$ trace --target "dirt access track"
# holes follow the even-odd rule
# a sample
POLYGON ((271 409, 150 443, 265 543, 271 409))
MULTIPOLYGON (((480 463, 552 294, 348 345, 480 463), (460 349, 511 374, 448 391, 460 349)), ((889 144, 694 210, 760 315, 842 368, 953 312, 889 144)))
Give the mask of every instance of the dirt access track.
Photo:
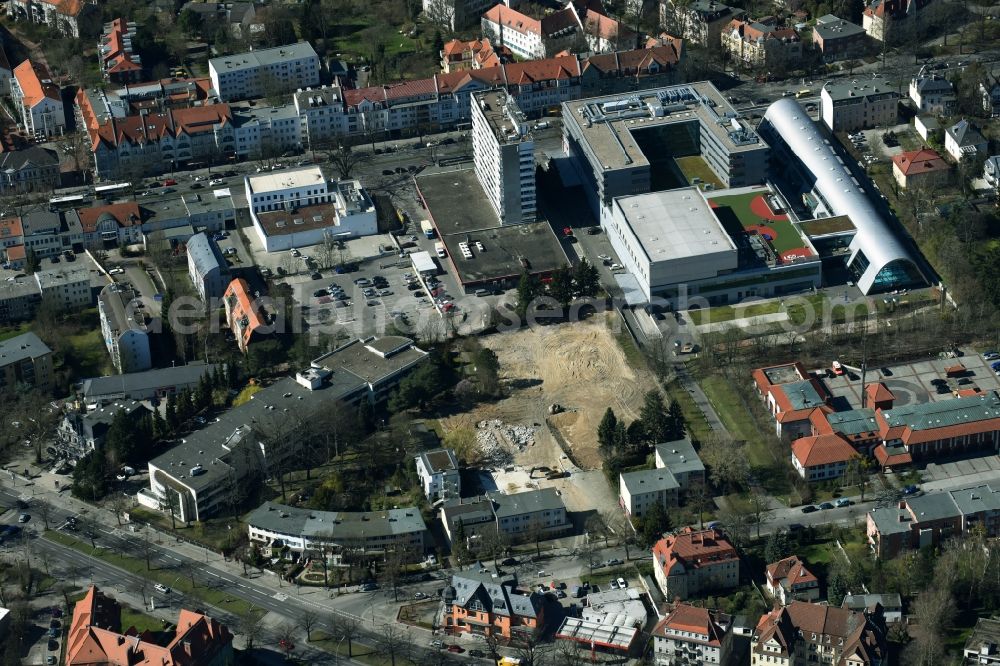
POLYGON ((549 428, 564 441, 573 460, 584 470, 600 470, 601 460, 597 450, 597 427, 607 407, 611 406, 619 417, 629 421, 637 418, 645 393, 655 387, 654 377, 646 370, 637 370, 630 366, 608 322, 617 323, 613 315, 598 315, 586 321, 525 328, 516 331, 483 337, 480 343, 496 352, 499 361, 501 377, 509 396, 493 404, 482 405, 466 413, 447 418, 442 422, 446 429, 465 426, 475 429, 477 423, 487 419, 498 419, 511 424, 541 424, 535 444, 516 455, 515 464, 526 467, 543 465, 558 469, 562 450, 549 428), (551 404, 560 404, 565 411, 551 416, 548 411, 551 404))

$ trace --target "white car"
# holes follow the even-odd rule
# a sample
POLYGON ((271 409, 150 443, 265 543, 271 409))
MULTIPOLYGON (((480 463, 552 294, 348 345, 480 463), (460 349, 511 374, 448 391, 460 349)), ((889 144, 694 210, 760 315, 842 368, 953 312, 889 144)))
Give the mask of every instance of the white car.
POLYGON ((623 577, 618 577, 617 581, 619 588, 624 589, 625 589, 629 586, 628 585, 626 581, 623 577))
POLYGON ((605 261, 611 261, 611 259, 610 255, 602 254, 598 256, 598 260, 599 258, 602 262, 605 261))
POLYGON ((210 186, 216 186, 223 185, 224 181, 221 179, 213 179, 209 182, 210 186))
POLYGON ((297 257, 295 258, 301 257, 301 253, 295 248, 292 248, 290 251, 292 257, 297 257))
POLYGON ((112 275, 122 274, 126 273, 124 269, 119 267, 116 267, 109 270, 108 273, 112 275))
POLYGON ((615 580, 611 580, 610 583, 610 589, 615 590, 619 589, 619 585, 617 581, 615 580))
POLYGON ((162 584, 158 583, 154 587, 155 590, 163 594, 167 594, 170 592, 170 588, 162 584))
POLYGON ((193 180, 196 182, 199 182, 205 180, 206 177, 202 175, 197 175, 199 176, 195 176, 193 180))

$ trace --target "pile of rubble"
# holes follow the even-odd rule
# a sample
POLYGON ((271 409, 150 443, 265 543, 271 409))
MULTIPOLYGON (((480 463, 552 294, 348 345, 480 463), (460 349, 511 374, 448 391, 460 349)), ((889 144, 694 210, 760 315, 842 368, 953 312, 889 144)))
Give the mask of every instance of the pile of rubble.
POLYGON ((534 445, 536 429, 532 426, 506 424, 498 419, 480 421, 477 425, 476 440, 485 460, 490 464, 496 467, 502 467, 512 464, 515 451, 523 451, 528 446, 534 445))

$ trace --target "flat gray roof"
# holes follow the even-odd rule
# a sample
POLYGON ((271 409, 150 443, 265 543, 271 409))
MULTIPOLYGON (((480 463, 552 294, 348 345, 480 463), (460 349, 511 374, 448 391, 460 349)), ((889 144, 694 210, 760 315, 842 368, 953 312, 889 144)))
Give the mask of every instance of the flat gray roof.
POLYGON ((676 479, 669 469, 648 469, 621 473, 620 478, 621 484, 628 490, 631 495, 678 489, 680 486, 676 479))
POLYGON ((542 222, 501 226, 498 218, 490 205, 472 169, 423 175, 416 178, 418 188, 443 242, 463 284, 483 283, 517 277, 526 270, 533 274, 551 272, 570 263, 559 241, 548 223, 542 222), (465 259, 458 247, 458 242, 471 242, 472 259, 465 259), (483 244, 483 250, 479 251, 476 245, 477 241, 483 244))
POLYGON ((34 275, 39 285, 43 289, 47 289, 70 284, 85 282, 89 285, 90 281, 90 270, 85 267, 61 267, 37 271, 34 275))
POLYGON ((725 251, 738 252, 735 244, 697 187, 687 187, 678 189, 618 197, 614 201, 651 262, 665 261, 696 257, 725 251))
POLYGON ((427 531, 419 508, 409 507, 370 512, 321 511, 284 505, 268 501, 247 515, 246 523, 251 526, 284 535, 328 540, 387 537, 418 533, 427 531))
POLYGON ((102 289, 99 298, 107 317, 111 329, 120 333, 130 329, 143 332, 147 331, 146 326, 141 317, 142 311, 129 305, 136 299, 134 290, 119 283, 113 283, 102 289))
POLYGON ((310 42, 298 42, 290 45, 261 49, 255 49, 251 51, 232 55, 213 58, 208 62, 217 72, 236 71, 279 63, 283 61, 300 59, 308 57, 319 58, 310 42))
POLYGON ((689 437, 656 445, 656 452, 659 459, 663 461, 665 468, 675 473, 705 472, 705 467, 697 453, 689 437))
POLYGON ((496 89, 473 94, 473 104, 480 104, 480 108, 495 138, 500 144, 515 143, 530 140, 527 134, 528 122, 523 113, 517 105, 516 99, 504 91, 496 89))
POLYGON ((458 462, 453 450, 442 448, 423 452, 420 455, 426 469, 431 473, 444 472, 458 469, 458 462))
POLYGON ((486 493, 494 503, 494 511, 498 518, 532 513, 540 511, 565 509, 565 505, 555 489, 551 487, 513 494, 506 494, 499 492, 486 493))
POLYGON ((862 27, 831 14, 828 14, 818 18, 814 30, 817 33, 825 40, 854 36, 865 32, 862 27))
POLYGON ((117 375, 89 378, 82 381, 82 393, 85 398, 143 391, 180 385, 195 383, 207 372, 213 371, 216 365, 209 365, 200 360, 186 365, 117 375))
POLYGON ((201 232, 193 235, 187 242, 187 252, 189 259, 195 263, 195 269, 199 276, 203 277, 215 269, 223 270, 228 266, 216 242, 205 233, 201 232))
POLYGON ((648 165, 649 161, 633 137, 632 132, 678 123, 697 122, 707 129, 733 154, 767 147, 754 130, 725 99, 712 83, 703 81, 653 89, 594 97, 580 100, 564 102, 563 121, 573 127, 588 145, 605 170, 648 165))
POLYGON ((51 349, 33 332, 28 332, 0 342, 0 367, 2 367, 25 360, 39 357, 51 353, 51 349))
POLYGON ((825 84, 824 88, 833 101, 837 101, 854 98, 861 99, 865 98, 876 99, 887 97, 899 97, 899 93, 884 80, 879 78, 872 79, 858 79, 842 82, 832 82, 825 84))
POLYGON ((932 429, 970 423, 978 421, 1000 418, 1000 398, 996 391, 989 391, 980 394, 941 401, 906 405, 882 411, 882 415, 889 427, 905 426, 915 430, 932 429))

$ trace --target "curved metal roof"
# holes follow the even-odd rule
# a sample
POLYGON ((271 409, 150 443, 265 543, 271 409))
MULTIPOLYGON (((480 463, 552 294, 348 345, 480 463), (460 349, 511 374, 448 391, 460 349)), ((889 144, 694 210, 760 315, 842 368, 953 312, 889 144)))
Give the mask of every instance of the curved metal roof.
POLYGON ((768 107, 764 117, 789 148, 790 152, 798 158, 815 180, 813 188, 824 200, 832 215, 847 215, 858 230, 849 247, 851 254, 848 265, 852 263, 860 250, 869 261, 869 266, 858 279, 858 286, 865 295, 872 289, 876 277, 881 270, 893 261, 906 260, 916 269, 917 264, 856 182, 851 172, 802 107, 794 99, 786 98, 775 102, 768 107))

